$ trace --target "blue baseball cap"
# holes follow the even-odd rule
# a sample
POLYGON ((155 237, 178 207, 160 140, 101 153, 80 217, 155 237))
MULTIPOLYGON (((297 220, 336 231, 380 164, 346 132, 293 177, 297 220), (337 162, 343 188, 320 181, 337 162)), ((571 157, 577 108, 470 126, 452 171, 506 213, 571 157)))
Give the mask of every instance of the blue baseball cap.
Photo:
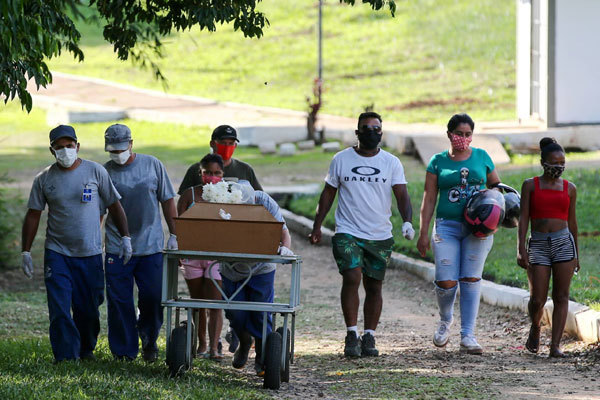
POLYGON ((49 136, 50 142, 50 146, 57 140, 64 137, 67 137, 77 141, 76 133, 73 127, 68 125, 59 125, 59 126, 51 130, 49 136))
POLYGON ((105 132, 105 151, 127 150, 129 146, 129 142, 131 141, 131 132, 130 128, 125 125, 121 124, 115 124, 108 127, 105 132))

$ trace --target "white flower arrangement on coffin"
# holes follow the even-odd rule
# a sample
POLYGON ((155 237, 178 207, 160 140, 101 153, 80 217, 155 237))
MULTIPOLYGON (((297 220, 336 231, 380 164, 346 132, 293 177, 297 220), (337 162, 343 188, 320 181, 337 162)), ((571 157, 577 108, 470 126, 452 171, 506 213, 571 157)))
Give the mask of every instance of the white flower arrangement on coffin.
POLYGON ((237 188, 233 185, 231 185, 224 181, 220 181, 215 184, 210 183, 203 185, 202 199, 205 201, 215 203, 222 203, 237 204, 242 203, 242 191, 237 188))

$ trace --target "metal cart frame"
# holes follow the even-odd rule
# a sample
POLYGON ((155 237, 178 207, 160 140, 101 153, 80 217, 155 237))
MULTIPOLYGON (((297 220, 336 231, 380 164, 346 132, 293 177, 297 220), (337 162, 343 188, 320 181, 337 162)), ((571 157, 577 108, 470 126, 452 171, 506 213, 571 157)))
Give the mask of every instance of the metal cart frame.
MULTIPOLYGON (((275 314, 283 314, 283 330, 282 339, 283 347, 286 347, 288 331, 288 318, 291 314, 290 345, 289 362, 293 364, 295 328, 295 316, 300 304, 300 291, 301 259, 298 255, 290 256, 193 251, 165 250, 163 259, 162 306, 167 308, 166 327, 167 346, 169 346, 173 319, 173 309, 176 308, 176 326, 179 321, 179 308, 187 308, 187 321, 193 321, 193 310, 198 309, 213 309, 255 311, 264 313, 263 323, 262 358, 264 364, 266 342, 267 322, 267 313, 273 313, 273 333, 275 329, 275 314), (249 272, 249 276, 232 296, 226 296, 222 289, 209 273, 210 278, 221 293, 223 300, 215 300, 182 298, 178 297, 179 258, 207 260, 214 260, 209 269, 215 267, 217 263, 227 263, 231 265, 247 265, 249 272), (258 263, 263 262, 291 265, 291 278, 289 298, 288 303, 273 303, 238 301, 231 300, 243 289, 252 276, 250 264, 258 263)), ((186 346, 186 359, 188 368, 192 368, 192 345, 195 332, 191 329, 187 329, 186 346)), ((281 372, 285 368, 288 351, 281 351, 281 372)))

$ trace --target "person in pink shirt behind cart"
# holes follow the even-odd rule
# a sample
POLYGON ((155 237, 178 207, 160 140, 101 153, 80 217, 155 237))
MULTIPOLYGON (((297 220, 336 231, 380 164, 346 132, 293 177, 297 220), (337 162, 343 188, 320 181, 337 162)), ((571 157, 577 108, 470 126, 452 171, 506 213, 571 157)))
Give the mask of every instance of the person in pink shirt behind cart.
MULTIPOLYGON (((211 276, 221 285, 222 278, 219 272, 220 267, 218 263, 212 265, 214 261, 204 260, 180 259, 181 269, 189 290, 191 298, 217 300, 222 298, 218 289, 211 280, 211 276)), ((219 338, 223 322, 222 309, 208 309, 208 328, 209 340, 207 353, 206 333, 207 329, 207 313, 205 309, 199 309, 198 334, 198 347, 197 352, 199 357, 209 358, 213 360, 221 360, 223 356, 219 348, 219 338)), ((202 177, 203 184, 216 183, 223 179, 223 158, 217 154, 207 154, 200 162, 200 168, 198 172, 202 177)), ((186 190, 181 196, 177 205, 179 216, 198 201, 202 201, 202 185, 197 185, 186 190)))

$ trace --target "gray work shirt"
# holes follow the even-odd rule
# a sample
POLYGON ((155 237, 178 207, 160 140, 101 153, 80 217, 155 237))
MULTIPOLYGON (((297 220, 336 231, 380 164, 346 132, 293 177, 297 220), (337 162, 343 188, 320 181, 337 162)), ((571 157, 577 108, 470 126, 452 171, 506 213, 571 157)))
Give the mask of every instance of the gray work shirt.
POLYGON ((29 209, 43 211, 48 204, 48 215, 45 248, 55 251, 66 256, 75 257, 87 257, 102 253, 100 222, 100 210, 104 204, 111 205, 120 199, 120 195, 114 187, 106 170, 98 163, 82 159, 80 165, 73 170, 62 170, 56 163, 46 168, 35 177, 30 194, 28 205, 29 209))
MULTIPOLYGON (((262 191, 255 191, 255 204, 261 204, 274 216, 277 221, 284 222, 283 229, 288 229, 286 225, 279 206, 268 194, 262 191)), ((220 274, 230 280, 236 282, 247 278, 248 274, 248 267, 237 265, 231 266, 221 262, 220 274)), ((268 273, 274 271, 276 268, 276 264, 272 263, 257 263, 250 267, 253 269, 253 276, 268 273)))
MULTIPOLYGON (((122 197, 121 202, 127 217, 133 252, 134 257, 153 254, 164 251, 164 238, 161 220, 160 203, 167 201, 175 196, 175 191, 169 179, 164 165, 155 157, 148 155, 136 153, 136 157, 132 163, 127 165, 119 165, 113 161, 106 162, 104 166, 122 197)), ((111 216, 107 218, 105 229, 106 233, 105 244, 106 253, 119 254, 121 242, 121 237, 111 216)))

